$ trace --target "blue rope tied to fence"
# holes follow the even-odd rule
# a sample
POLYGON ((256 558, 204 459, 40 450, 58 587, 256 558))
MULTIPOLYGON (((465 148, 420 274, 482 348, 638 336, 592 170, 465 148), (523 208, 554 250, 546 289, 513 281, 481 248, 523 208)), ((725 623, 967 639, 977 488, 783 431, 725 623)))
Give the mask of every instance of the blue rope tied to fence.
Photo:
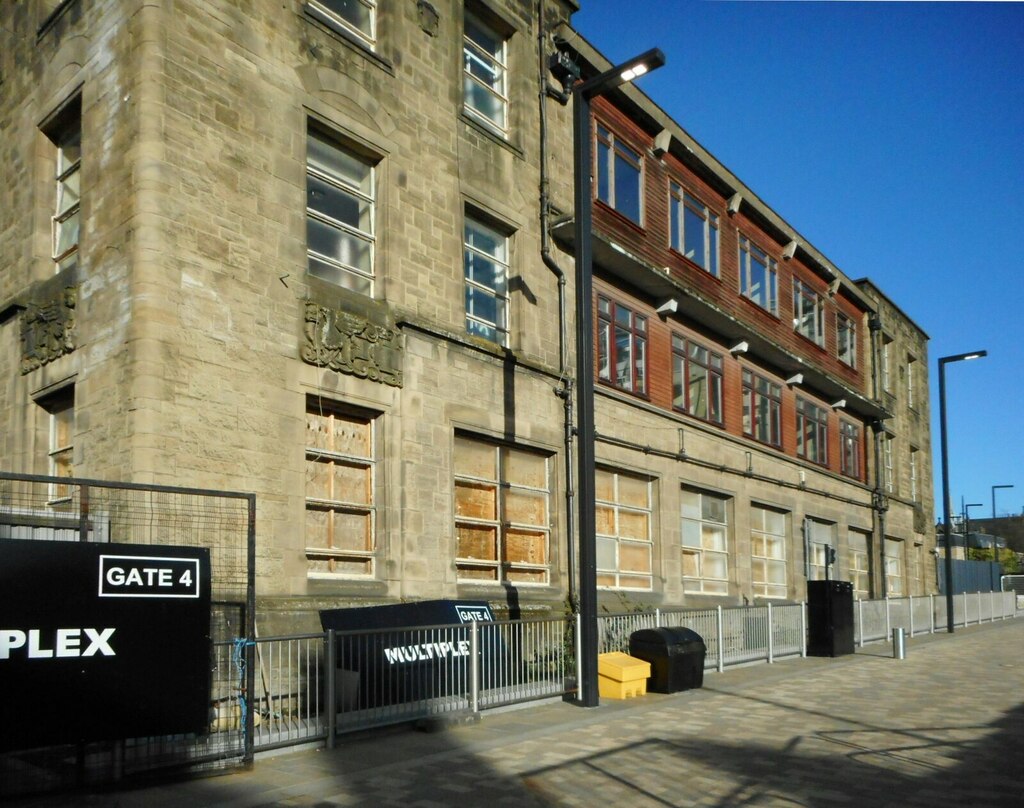
POLYGON ((247 733, 247 714, 248 708, 246 696, 246 685, 245 681, 246 661, 245 648, 249 645, 255 645, 244 638, 235 638, 233 648, 232 661, 239 671, 238 687, 240 712, 239 717, 239 727, 242 733, 243 743, 246 739, 247 733))

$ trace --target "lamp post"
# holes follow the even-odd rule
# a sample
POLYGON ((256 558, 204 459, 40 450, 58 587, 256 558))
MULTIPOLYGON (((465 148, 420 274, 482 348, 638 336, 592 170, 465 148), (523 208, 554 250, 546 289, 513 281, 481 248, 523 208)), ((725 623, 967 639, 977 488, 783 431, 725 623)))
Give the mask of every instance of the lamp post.
POLYGON ((942 472, 943 506, 943 522, 945 545, 945 588, 947 615, 947 633, 954 633, 952 548, 948 460, 945 383, 945 366, 950 363, 975 359, 987 356, 987 350, 973 352, 944 357, 938 360, 940 418, 940 441, 942 472))
MULTIPOLYGON (((993 521, 997 518, 996 513, 996 489, 1009 489, 1015 486, 1011 484, 1003 484, 999 485, 991 485, 992 511, 992 517, 993 521)), ((999 555, 998 540, 993 532, 993 543, 994 559, 997 564, 999 563, 999 555)), ((993 524, 993 530, 995 527, 993 524)))
POLYGON ((972 507, 982 507, 982 503, 971 503, 962 505, 964 530, 964 542, 965 560, 969 560, 969 554, 968 550, 969 544, 969 524, 970 526, 969 509, 972 507))
POLYGON ((663 65, 665 61, 664 53, 655 48, 598 75, 577 84, 573 89, 575 252, 577 455, 578 462, 577 491, 579 554, 579 572, 578 576, 581 656, 578 683, 582 706, 595 707, 599 705, 597 659, 598 640, 597 616, 596 521, 594 430, 592 272, 592 145, 590 119, 591 99, 663 65))

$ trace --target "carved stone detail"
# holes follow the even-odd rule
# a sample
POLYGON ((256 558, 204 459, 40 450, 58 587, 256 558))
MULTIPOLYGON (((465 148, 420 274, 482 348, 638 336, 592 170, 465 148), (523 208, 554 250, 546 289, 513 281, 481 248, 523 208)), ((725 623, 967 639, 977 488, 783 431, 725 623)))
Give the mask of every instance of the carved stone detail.
POLYGON ((366 319, 342 310, 332 310, 308 300, 305 304, 304 342, 300 352, 301 357, 306 363, 397 387, 403 384, 402 360, 403 350, 400 333, 396 328, 376 324, 366 319))
POLYGON ((55 299, 29 302, 22 316, 22 326, 21 330, 22 348, 21 373, 26 374, 74 350, 76 346, 74 337, 75 311, 77 300, 77 286, 68 286, 56 292, 55 299))

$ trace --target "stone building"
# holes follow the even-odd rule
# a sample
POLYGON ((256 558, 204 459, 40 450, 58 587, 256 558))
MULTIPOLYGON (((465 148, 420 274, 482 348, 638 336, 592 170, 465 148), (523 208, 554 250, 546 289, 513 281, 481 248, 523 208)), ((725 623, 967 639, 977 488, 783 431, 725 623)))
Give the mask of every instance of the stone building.
MULTIPOLYGON (((587 75, 611 65, 570 27, 576 0, 59 0, 25 0, 0 9, 0 161, 4 178, 0 219, 0 447, 3 470, 247 491, 257 494, 257 584, 261 629, 316 626, 317 607, 458 596, 560 613, 573 584, 572 279, 572 136, 564 88, 550 68, 556 51, 587 75)), ((919 556, 932 548, 918 515, 931 525, 926 336, 870 282, 854 283, 637 88, 625 85, 594 105, 598 583, 608 608, 724 604, 805 597, 805 580, 823 576, 828 546, 838 551, 833 577, 850 578, 862 597, 935 588, 919 556), (887 355, 890 373, 911 374, 895 397, 871 379, 887 355)))

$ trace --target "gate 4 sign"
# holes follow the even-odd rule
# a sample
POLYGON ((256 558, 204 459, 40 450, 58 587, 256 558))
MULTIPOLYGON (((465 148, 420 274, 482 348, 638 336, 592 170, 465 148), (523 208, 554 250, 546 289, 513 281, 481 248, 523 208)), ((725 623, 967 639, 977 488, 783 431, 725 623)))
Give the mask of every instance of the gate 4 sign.
POLYGON ((0 540, 0 711, 0 751, 66 743, 201 732, 208 722, 210 679, 210 565, 208 549, 137 545, 0 540))

